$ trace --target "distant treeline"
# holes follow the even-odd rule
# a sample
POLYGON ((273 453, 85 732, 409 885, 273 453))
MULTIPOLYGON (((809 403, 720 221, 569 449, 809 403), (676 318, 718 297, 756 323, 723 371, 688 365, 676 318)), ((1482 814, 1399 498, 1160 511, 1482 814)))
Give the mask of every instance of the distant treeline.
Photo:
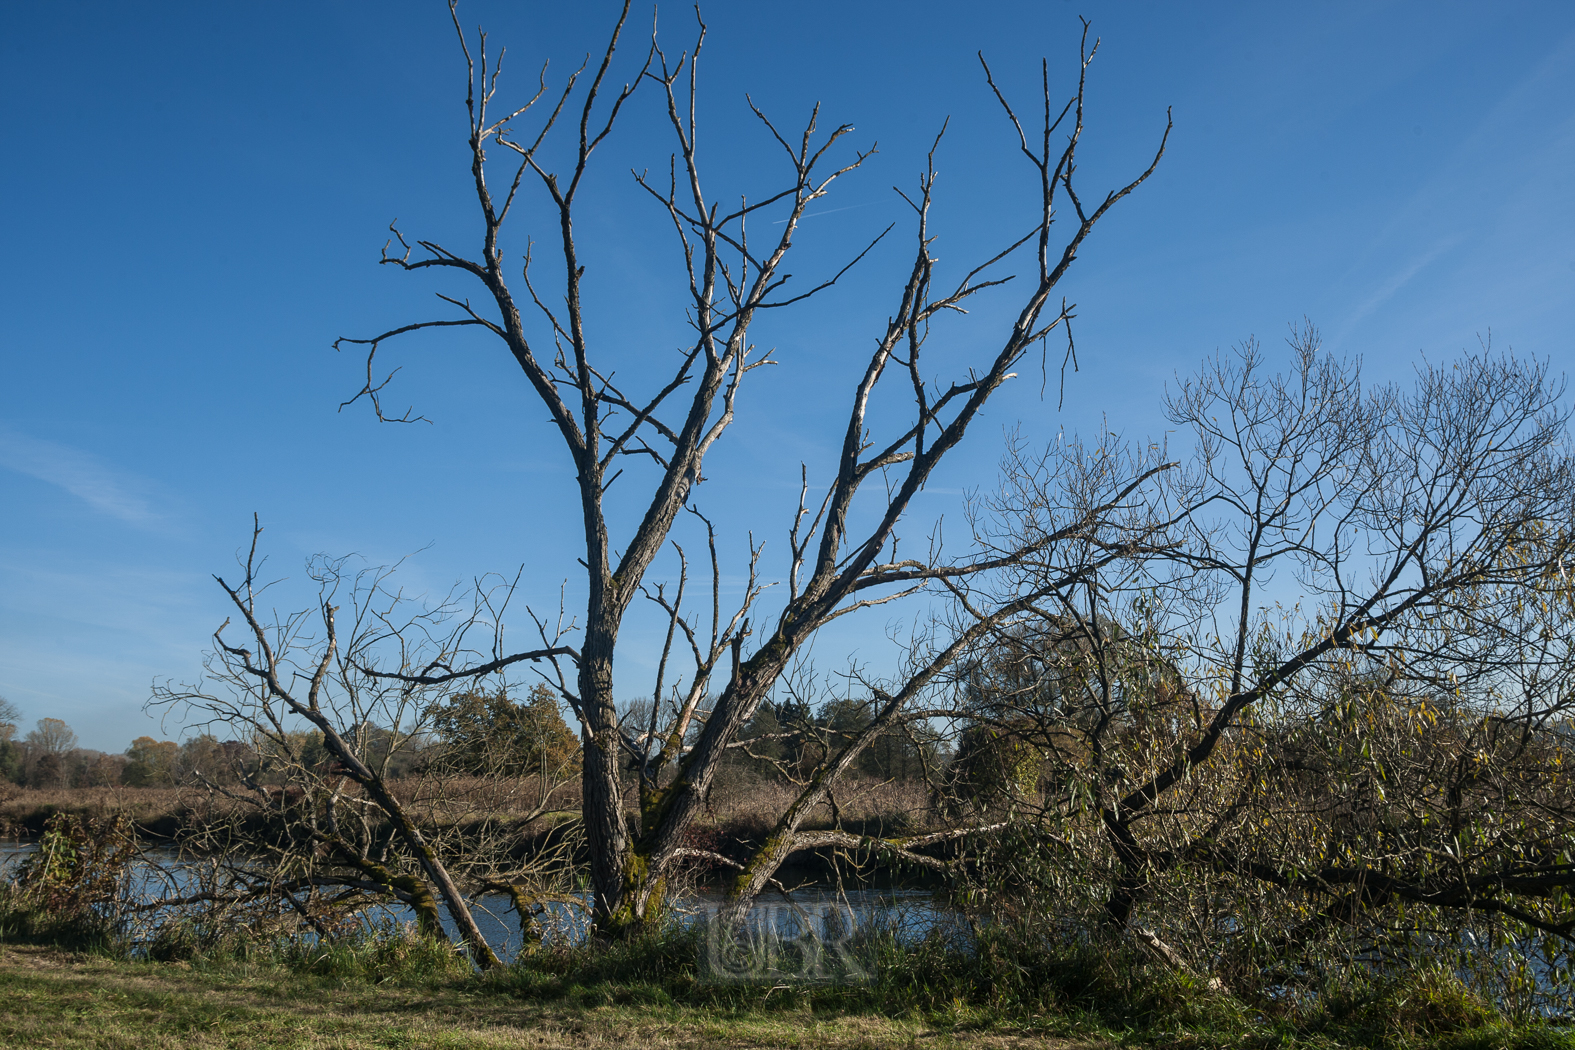
MULTIPOLYGON (((139 735, 121 754, 80 747, 76 732, 61 718, 42 718, 26 734, 19 733, 15 708, 0 701, 0 782, 40 790, 124 786, 164 788, 197 784, 275 783, 287 780, 278 742, 219 739, 206 732, 180 742, 139 735)), ((564 720, 552 693, 539 687, 517 701, 504 690, 463 692, 425 714, 419 734, 407 734, 368 722, 352 728, 358 752, 368 761, 387 764, 387 774, 397 778, 437 766, 457 773, 565 776, 578 773, 580 739, 564 720)), ((874 713, 868 704, 836 699, 815 708, 801 701, 764 702, 742 734, 731 766, 766 779, 802 777, 869 725, 874 713)), ((857 771, 887 781, 933 779, 950 764, 951 748, 939 734, 908 725, 883 734, 858 758, 857 771)), ((308 767, 328 768, 333 762, 317 730, 289 733, 288 750, 308 767)), ((635 706, 625 716, 638 724, 649 714, 635 706)))

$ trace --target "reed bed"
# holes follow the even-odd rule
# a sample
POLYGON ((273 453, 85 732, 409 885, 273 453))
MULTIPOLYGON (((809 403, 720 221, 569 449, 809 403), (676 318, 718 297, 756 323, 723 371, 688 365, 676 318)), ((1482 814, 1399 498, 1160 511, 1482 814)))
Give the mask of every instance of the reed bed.
MULTIPOLYGON (((37 837, 50 816, 62 812, 93 818, 123 816, 152 837, 174 839, 195 816, 205 820, 242 815, 255 809, 246 789, 233 785, 234 798, 195 787, 136 787, 122 786, 45 789, 7 787, 0 789, 0 837, 14 840, 37 837)), ((435 823, 444 825, 511 824, 518 830, 550 826, 576 817, 581 805, 580 783, 544 784, 539 778, 455 777, 410 777, 390 782, 401 802, 435 823)), ((896 834, 929 827, 934 821, 928 788, 923 782, 850 777, 836 795, 835 810, 829 803, 818 808, 809 826, 831 826, 836 822, 864 834, 896 834)), ((764 834, 800 789, 785 781, 732 770, 717 782, 705 824, 709 838, 752 840, 764 834)), ((293 796, 276 788, 272 804, 292 804, 293 796)), ((631 794, 625 805, 633 818, 637 806, 631 794)), ((345 792, 353 798, 358 790, 347 784, 345 792)))

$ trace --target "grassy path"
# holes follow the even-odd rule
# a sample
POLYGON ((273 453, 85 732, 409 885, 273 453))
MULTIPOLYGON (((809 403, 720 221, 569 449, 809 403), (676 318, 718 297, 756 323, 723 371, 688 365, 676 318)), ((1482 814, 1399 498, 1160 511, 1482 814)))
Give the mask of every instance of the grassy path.
POLYGON ((1032 1046, 1068 1050, 1098 1045, 1027 1036, 960 1032, 874 1017, 823 1017, 802 1010, 731 1015, 688 1007, 544 1005, 522 1001, 462 981, 424 988, 350 984, 307 978, 278 971, 206 971, 177 964, 130 963, 36 947, 0 945, 0 1047, 118 1050, 206 1050, 210 1048, 360 1050, 607 1047, 796 1048, 974 1047, 995 1050, 1032 1046))

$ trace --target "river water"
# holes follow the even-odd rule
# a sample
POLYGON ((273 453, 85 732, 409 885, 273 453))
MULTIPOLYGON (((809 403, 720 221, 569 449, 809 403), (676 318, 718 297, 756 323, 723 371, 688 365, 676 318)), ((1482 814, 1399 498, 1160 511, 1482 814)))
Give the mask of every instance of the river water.
MULTIPOLYGON (((681 924, 702 926, 713 954, 735 954, 740 943, 757 948, 766 945, 799 945, 792 951, 801 955, 807 945, 833 951, 860 932, 878 928, 891 931, 903 940, 918 939, 939 926, 962 934, 962 918, 930 891, 856 888, 807 887, 759 899, 740 926, 723 922, 720 917, 725 900, 722 889, 702 887, 685 893, 673 902, 673 912, 681 924), (727 943, 718 941, 711 931, 726 930, 727 943)), ((149 850, 146 861, 132 866, 132 899, 155 900, 192 892, 198 888, 195 867, 172 851, 149 850)), ((508 896, 490 893, 472 901, 472 912, 484 937, 504 961, 512 959, 524 944, 519 924, 508 896)), ((550 941, 580 944, 587 934, 589 897, 580 906, 556 902, 538 921, 550 941)), ((0 843, 0 883, 9 879, 36 848, 36 843, 0 843)), ((414 923, 414 912, 405 905, 394 903, 366 911, 367 922, 414 923)), ((457 940, 458 932, 445 910, 442 918, 447 933, 457 940)))

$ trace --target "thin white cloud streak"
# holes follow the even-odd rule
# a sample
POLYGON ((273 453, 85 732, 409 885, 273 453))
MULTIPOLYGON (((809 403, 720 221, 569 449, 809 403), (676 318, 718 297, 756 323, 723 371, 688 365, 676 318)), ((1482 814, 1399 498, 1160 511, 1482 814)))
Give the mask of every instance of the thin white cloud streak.
POLYGON ((139 480, 115 470, 93 455, 60 443, 0 429, 0 466, 62 488, 101 512, 133 525, 148 527, 161 523, 162 518, 136 490, 139 480))
MULTIPOLYGON (((1415 226, 1428 211, 1459 207, 1463 199, 1480 193, 1480 174, 1485 159, 1501 156, 1507 141, 1513 141, 1513 129, 1518 128, 1518 116, 1536 99, 1545 97, 1559 85, 1561 75, 1575 59, 1575 33, 1570 33, 1540 62, 1506 90, 1488 111, 1449 151, 1447 156, 1364 245, 1345 273, 1348 278, 1358 272, 1371 256, 1394 237, 1415 226)), ((1479 220, 1488 225, 1492 220, 1479 220)))
MULTIPOLYGON (((1445 158, 1358 252, 1340 281, 1353 281, 1385 247, 1414 233, 1435 229, 1439 220, 1431 216, 1452 211, 1455 216, 1470 214, 1466 199, 1480 192, 1484 159, 1500 156, 1519 127, 1518 116, 1539 98, 1548 96, 1575 58, 1575 33, 1566 34, 1544 59, 1508 88, 1468 133, 1461 137, 1445 158)), ((1463 229, 1417 254, 1362 301, 1340 325, 1333 341, 1340 342, 1404 287, 1425 267, 1451 249, 1468 240, 1480 242, 1497 233, 1502 226, 1501 203, 1463 229)), ((1515 182, 1519 188, 1540 168, 1529 155, 1522 160, 1527 172, 1515 182)), ((1541 161, 1552 143, 1541 143, 1534 159, 1541 161)), ((1500 188, 1495 199, 1501 201, 1512 194, 1500 188)))
POLYGON ((1343 337, 1395 295, 1428 265, 1459 242, 1460 237, 1450 237, 1415 258, 1387 280, 1352 312, 1340 327, 1339 338, 1343 337))

